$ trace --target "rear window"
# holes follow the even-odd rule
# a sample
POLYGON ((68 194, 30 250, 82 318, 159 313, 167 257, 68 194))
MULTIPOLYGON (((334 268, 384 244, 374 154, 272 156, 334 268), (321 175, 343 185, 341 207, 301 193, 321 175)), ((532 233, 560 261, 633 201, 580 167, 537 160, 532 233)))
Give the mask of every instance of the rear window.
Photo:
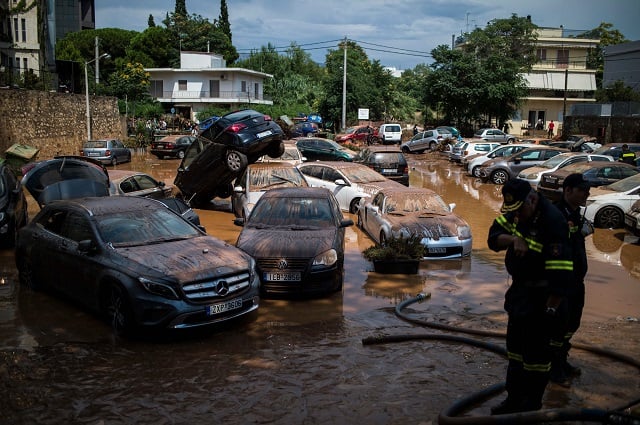
POLYGON ((398 125, 388 125, 390 126, 385 126, 385 132, 401 132, 401 127, 398 125))
POLYGON ((385 153, 377 153, 373 162, 382 163, 404 163, 405 161, 404 155, 402 153, 390 152, 385 153))
POLYGON ((89 141, 85 143, 85 148, 106 148, 107 146, 107 141, 89 141))

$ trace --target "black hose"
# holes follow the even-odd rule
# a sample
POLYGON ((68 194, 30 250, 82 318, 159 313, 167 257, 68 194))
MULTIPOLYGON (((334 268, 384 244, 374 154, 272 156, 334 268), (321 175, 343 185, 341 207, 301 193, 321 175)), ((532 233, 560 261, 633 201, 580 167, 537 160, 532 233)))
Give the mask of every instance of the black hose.
MULTIPOLYGON (((600 409, 579 409, 571 408, 543 410, 510 414, 489 416, 457 417, 474 406, 504 391, 506 383, 499 383, 455 401, 450 407, 441 412, 438 418, 438 423, 442 425, 481 424, 516 424, 570 421, 589 421, 607 424, 640 425, 640 418, 622 413, 622 411, 640 403, 640 398, 612 411, 600 409)), ((452 341, 486 349, 506 357, 506 349, 495 344, 460 336, 444 334, 414 334, 412 335, 380 336, 363 338, 362 345, 369 345, 422 339, 452 341)), ((397 305, 395 311, 396 315, 406 321, 436 329, 478 335, 504 338, 506 334, 501 332, 470 329, 435 323, 409 317, 402 313, 403 309, 412 304, 430 298, 430 294, 421 294, 413 298, 403 301, 397 305)), ((571 344, 575 348, 588 351, 626 363, 640 369, 640 362, 633 358, 603 348, 582 344, 571 344)))

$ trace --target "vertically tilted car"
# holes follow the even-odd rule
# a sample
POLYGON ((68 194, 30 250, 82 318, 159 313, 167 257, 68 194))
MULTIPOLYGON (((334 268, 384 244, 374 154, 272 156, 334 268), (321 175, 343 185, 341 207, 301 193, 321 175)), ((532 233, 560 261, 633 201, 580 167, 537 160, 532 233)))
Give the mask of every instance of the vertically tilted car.
POLYGON ((250 163, 254 163, 265 154, 273 158, 280 157, 284 153, 283 130, 269 116, 253 110, 246 109, 229 113, 214 121, 187 149, 179 167, 174 183, 180 190, 184 199, 194 206, 205 204, 217 196, 223 198, 229 197, 232 191, 231 183, 246 167, 250 163))

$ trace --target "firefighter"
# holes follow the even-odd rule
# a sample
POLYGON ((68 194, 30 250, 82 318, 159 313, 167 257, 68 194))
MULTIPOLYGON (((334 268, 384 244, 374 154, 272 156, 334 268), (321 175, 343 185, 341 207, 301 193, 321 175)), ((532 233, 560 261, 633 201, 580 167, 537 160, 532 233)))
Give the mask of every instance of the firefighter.
POLYGON ((571 345, 570 340, 579 327, 585 300, 585 286, 584 281, 588 268, 585 238, 594 232, 592 223, 581 214, 581 207, 585 207, 590 193, 590 185, 580 173, 574 173, 567 176, 563 183, 563 195, 556 205, 567 221, 569 228, 569 238, 573 256, 574 284, 569 290, 567 298, 568 309, 567 326, 557 337, 552 339, 551 344, 553 352, 552 365, 550 373, 550 380, 564 386, 568 386, 568 378, 581 374, 580 369, 570 364, 567 360, 571 345))
POLYGON ((511 179, 502 187, 503 199, 502 214, 496 218, 489 229, 488 247, 497 252, 506 250, 505 259, 506 270, 511 276, 512 282, 506 293, 504 306, 508 316, 506 344, 508 359, 506 382, 507 397, 503 402, 491 409, 491 414, 504 414, 541 409, 545 389, 549 379, 552 352, 550 346, 551 337, 563 326, 566 319, 566 297, 568 286, 573 280, 573 265, 567 229, 567 222, 556 206, 532 189, 528 182, 518 179, 511 179))
POLYGON ((634 152, 630 150, 628 144, 626 144, 626 143, 622 145, 622 149, 619 161, 632 165, 636 165, 636 156, 634 152))

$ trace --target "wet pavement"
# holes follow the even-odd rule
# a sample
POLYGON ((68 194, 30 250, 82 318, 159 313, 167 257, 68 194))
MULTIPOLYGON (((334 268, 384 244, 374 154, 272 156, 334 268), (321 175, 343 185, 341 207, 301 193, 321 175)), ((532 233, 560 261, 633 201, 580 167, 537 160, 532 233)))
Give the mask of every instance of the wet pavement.
MULTIPOLYGON (((140 424, 253 423, 302 424, 428 424, 437 423, 439 413, 457 399, 504 380, 506 361, 499 355, 466 344, 426 339, 367 346, 362 340, 373 337, 443 333, 402 320, 393 311, 398 304, 421 293, 431 293, 431 299, 405 309, 414 317, 440 324, 504 332, 506 316, 501 306, 509 281, 502 263, 503 255, 487 250, 486 233, 501 204, 500 187, 479 182, 436 154, 410 156, 410 185, 434 188, 471 226, 475 243, 470 259, 422 262, 418 275, 382 275, 374 273, 372 265, 360 253, 373 242, 355 226, 347 229, 344 290, 340 293, 312 300, 263 300, 257 313, 248 318, 204 332, 170 336, 162 340, 126 341, 114 338, 109 328, 94 316, 56 297, 19 288, 12 250, 0 251, 0 386, 0 423, 19 424, 85 423, 90 424, 136 423, 140 424)), ((638 358, 640 353, 640 245, 622 230, 598 230, 588 241, 590 267, 583 324, 574 341, 638 358)), ((550 384, 544 407, 583 407, 614 408, 639 397, 640 385, 637 368, 585 350, 573 350, 571 361, 584 370, 569 389, 550 384)), ((208 233, 234 244, 241 228, 233 226, 228 200, 216 200, 211 209, 197 211, 208 233)), ((171 184, 180 160, 159 160, 147 154, 134 154, 133 162, 115 167, 143 171, 171 184)), ((495 399, 476 407, 469 415, 485 415, 495 399)), ((502 338, 467 336, 503 345, 502 338)), ((30 197, 30 217, 38 208, 30 197)))

